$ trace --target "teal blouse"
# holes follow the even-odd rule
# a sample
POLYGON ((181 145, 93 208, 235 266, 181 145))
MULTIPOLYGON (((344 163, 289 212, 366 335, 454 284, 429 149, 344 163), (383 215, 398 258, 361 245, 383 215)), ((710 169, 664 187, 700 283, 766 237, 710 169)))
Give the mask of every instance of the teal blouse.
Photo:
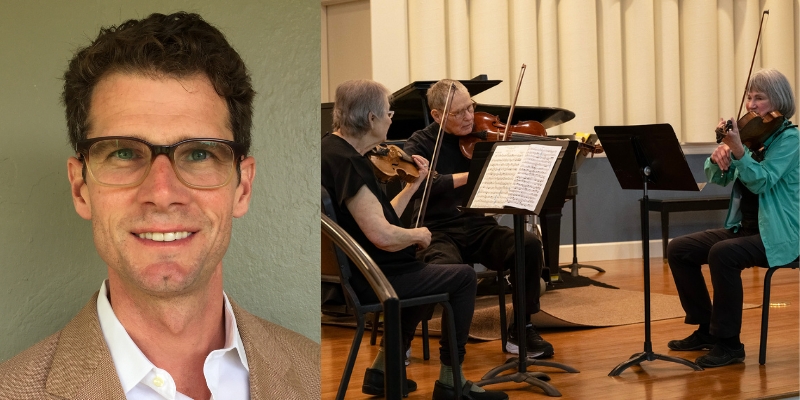
MULTIPOLYGON (((725 186, 738 179, 759 198, 758 225, 770 267, 784 265, 796 259, 800 253, 800 224, 798 220, 800 216, 800 133, 797 126, 787 120, 764 144, 766 148, 763 161, 759 163, 753 159, 751 150, 745 147, 745 154, 737 161, 733 156, 729 171, 723 171, 708 158, 705 162, 704 171, 709 182, 725 186)), ((742 217, 740 206, 741 194, 734 185, 724 227, 739 229, 742 217)))

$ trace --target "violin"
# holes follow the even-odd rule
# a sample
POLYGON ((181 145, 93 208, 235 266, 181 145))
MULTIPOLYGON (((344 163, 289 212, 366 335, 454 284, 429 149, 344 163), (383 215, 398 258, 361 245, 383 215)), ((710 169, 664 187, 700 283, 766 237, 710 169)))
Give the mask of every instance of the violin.
MULTIPOLYGON (((762 117, 753 110, 744 115, 737 121, 741 142, 753 151, 757 151, 763 147, 763 142, 767 139, 783 124, 785 118, 779 111, 773 111, 762 117)), ((733 120, 728 120, 723 128, 716 128, 717 143, 721 143, 722 139, 726 136, 726 132, 732 129, 733 120)))
POLYGON ((412 157, 410 156, 397 146, 381 144, 372 149, 365 154, 372 163, 374 172, 381 183, 387 183, 395 180, 400 179, 408 183, 414 182, 419 176, 418 169, 412 157))
POLYGON ((491 142, 500 141, 504 141, 505 131, 507 127, 510 133, 506 140, 512 139, 514 134, 521 135, 529 135, 542 137, 546 137, 546 132, 543 126, 537 121, 522 121, 518 124, 508 126, 501 121, 498 116, 483 112, 474 112, 473 132, 459 138, 459 146, 462 153, 467 159, 472 159, 475 143, 482 141, 487 141, 491 142))
MULTIPOLYGON (((763 146, 763 142, 769 138, 786 119, 779 111, 773 111, 762 117, 754 111, 751 111, 738 119, 737 125, 742 143, 753 151, 758 152, 763 146)), ((740 115, 747 95, 749 91, 750 79, 763 27, 764 17, 769 14, 769 10, 765 10, 762 14, 759 31, 751 64, 747 79, 747 83, 741 101, 738 115, 740 115)), ((716 135, 716 143, 721 143, 728 131, 732 129, 732 120, 728 120, 723 128, 718 126, 715 131, 716 135)))
MULTIPOLYGON (((559 139, 548 137, 545 129, 542 124, 537 121, 520 121, 519 123, 508 126, 502 122, 498 116, 483 112, 474 112, 474 119, 473 132, 459 138, 459 146, 462 153, 467 159, 472 159, 475 143, 482 141, 487 141, 491 142, 500 141, 504 141, 502 137, 506 136, 506 141, 513 139, 528 141, 542 140, 546 141, 559 139), (509 132, 507 136, 501 131, 505 131, 507 127, 509 132)), ((601 145, 591 145, 583 142, 579 142, 579 149, 586 154, 598 154, 604 151, 601 145)))

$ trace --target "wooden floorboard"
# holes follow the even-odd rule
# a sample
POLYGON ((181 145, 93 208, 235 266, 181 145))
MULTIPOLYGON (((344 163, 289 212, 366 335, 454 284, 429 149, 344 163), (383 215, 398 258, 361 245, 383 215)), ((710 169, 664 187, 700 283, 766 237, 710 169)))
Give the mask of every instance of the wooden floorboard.
MULTIPOLYGON (((770 310, 770 329, 766 366, 759 366, 758 360, 761 308, 743 310, 743 327, 741 335, 747 354, 745 363, 696 372, 680 364, 658 360, 645 362, 639 367, 628 368, 618 377, 609 377, 608 373, 617 365, 644 349, 644 324, 592 329, 541 329, 542 336, 553 344, 556 351, 553 361, 569 365, 581 371, 574 374, 547 367, 535 367, 530 370, 545 372, 551 377, 550 383, 560 391, 565 399, 736 399, 781 398, 786 394, 798 395, 800 370, 798 315, 800 273, 796 270, 781 270, 773 275, 771 304, 779 303, 770 310)), ((322 326, 322 399, 334 399, 354 333, 353 329, 322 326)), ((604 275, 585 268, 580 274, 624 289, 643 291, 642 260, 597 261, 591 264, 607 269, 604 275)), ((438 378, 438 338, 431 338, 432 360, 422 361, 421 337, 413 341, 411 364, 408 368, 408 376, 419 383, 419 390, 410 394, 410 400, 431 398, 434 381, 438 378)), ((469 343, 464 367, 467 378, 476 381, 489 370, 503 363, 508 356, 500 351, 499 341, 469 343)), ((652 322, 652 344, 654 353, 693 360, 705 352, 675 352, 667 349, 668 340, 683 338, 694 330, 679 318, 652 322)), ((365 334, 347 393, 347 399, 373 398, 362 394, 360 389, 364 371, 371 363, 378 349, 369 345, 369 336, 365 334)), ((668 267, 659 259, 651 259, 651 289, 652 293, 677 294, 668 267)), ((754 268, 743 271, 744 302, 761 304, 764 269, 754 268)), ((507 383, 491 387, 507 391, 511 399, 547 398, 542 390, 525 384, 507 383)))

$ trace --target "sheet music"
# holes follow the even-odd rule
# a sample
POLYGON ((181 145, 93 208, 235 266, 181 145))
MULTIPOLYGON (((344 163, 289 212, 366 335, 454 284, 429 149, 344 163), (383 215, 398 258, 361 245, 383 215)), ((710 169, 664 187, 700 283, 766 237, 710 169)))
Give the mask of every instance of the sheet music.
POLYGON ((492 155, 480 185, 471 204, 472 208, 501 208, 505 206, 534 210, 540 199, 554 165, 561 150, 560 146, 552 146, 532 144, 525 146, 521 145, 509 146, 497 146, 492 155))
POLYGON ((561 150, 561 147, 555 146, 537 145, 533 144, 528 146, 525 156, 515 177, 514 182, 509 190, 506 205, 518 208, 522 208, 534 211, 540 199, 552 170, 555 163, 561 150))
POLYGON ((521 162, 527 151, 527 146, 516 146, 496 146, 486 169, 484 176, 471 204, 472 208, 502 208, 505 204, 508 197, 509 189, 513 183, 521 162))

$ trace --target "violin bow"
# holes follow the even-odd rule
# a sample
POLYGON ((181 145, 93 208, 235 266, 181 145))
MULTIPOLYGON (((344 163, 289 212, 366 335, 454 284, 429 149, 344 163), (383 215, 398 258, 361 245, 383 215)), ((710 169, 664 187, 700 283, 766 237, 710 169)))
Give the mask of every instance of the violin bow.
POLYGON ((437 162, 444 131, 444 126, 446 125, 449 114, 451 103, 455 93, 455 84, 451 83, 448 93, 436 141, 432 157, 429 165, 429 169, 424 188, 420 210, 416 221, 415 228, 418 228, 423 225, 423 218, 426 212, 428 200, 430 196, 430 192, 432 184, 432 177, 436 167, 437 162))
POLYGON ((509 128, 511 125, 512 118, 520 89, 522 80, 526 69, 526 64, 523 63, 520 72, 517 86, 515 92, 514 99, 511 105, 507 119, 502 141, 508 141, 508 136, 509 128))
POLYGON ((769 14, 769 10, 764 10, 761 18, 759 30, 752 59, 750 68, 748 74, 747 80, 737 116, 737 121, 741 116, 742 109, 747 95, 749 91, 750 79, 760 40, 763 26, 764 18, 769 14))

